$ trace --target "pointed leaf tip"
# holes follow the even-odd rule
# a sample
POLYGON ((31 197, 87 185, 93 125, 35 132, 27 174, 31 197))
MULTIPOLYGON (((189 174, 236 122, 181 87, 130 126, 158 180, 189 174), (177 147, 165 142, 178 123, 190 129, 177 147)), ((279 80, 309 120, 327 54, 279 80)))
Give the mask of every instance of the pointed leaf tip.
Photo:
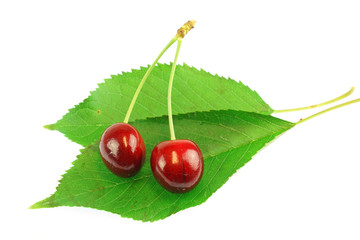
POLYGON ((51 130, 56 130, 55 124, 50 124, 42 126, 46 129, 51 130))
POLYGON ((51 204, 53 196, 52 194, 51 196, 38 202, 37 202, 29 207, 27 208, 30 209, 38 209, 42 208, 55 207, 55 205, 53 204, 51 204))

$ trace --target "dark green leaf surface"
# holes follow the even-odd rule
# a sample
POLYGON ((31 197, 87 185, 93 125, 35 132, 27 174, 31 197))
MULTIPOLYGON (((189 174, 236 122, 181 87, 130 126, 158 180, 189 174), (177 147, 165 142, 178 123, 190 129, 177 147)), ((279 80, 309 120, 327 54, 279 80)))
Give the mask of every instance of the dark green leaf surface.
POLYGON ((98 144, 94 144, 84 149, 73 164, 74 165, 63 177, 55 193, 50 197, 33 205, 32 208, 41 208, 63 206, 81 206, 104 210, 118 214, 122 216, 144 221, 153 221, 165 218, 181 210, 203 203, 218 189, 241 167, 247 162, 262 148, 277 136, 291 128, 295 124, 274 117, 253 113, 229 110, 192 113, 175 116, 174 120, 177 139, 190 139, 198 144, 204 156, 204 172, 203 177, 198 186, 190 192, 183 194, 176 194, 168 192, 157 183, 151 172, 149 160, 151 151, 156 144, 169 138, 168 121, 167 117, 153 118, 130 123, 140 131, 146 144, 147 152, 146 162, 142 170, 135 176, 131 178, 120 178, 111 173, 102 162, 98 148, 98 144))
MULTIPOLYGON (((139 70, 135 70, 114 76, 110 79, 106 79, 90 96, 81 103, 73 108, 56 123, 46 127, 52 130, 57 130, 63 133, 71 140, 85 146, 89 145, 99 138, 105 129, 112 124, 123 121, 133 95, 141 79, 148 68, 142 68, 139 70)), ((260 113, 266 115, 270 114, 274 111, 262 100, 258 94, 243 84, 230 79, 226 79, 186 65, 181 66, 179 65, 176 70, 174 81, 172 99, 173 114, 175 115, 184 113, 226 109, 260 113)), ((146 82, 137 100, 131 116, 130 121, 145 119, 151 117, 159 117, 167 114, 167 91, 170 72, 170 66, 165 64, 159 64, 152 72, 146 82)))

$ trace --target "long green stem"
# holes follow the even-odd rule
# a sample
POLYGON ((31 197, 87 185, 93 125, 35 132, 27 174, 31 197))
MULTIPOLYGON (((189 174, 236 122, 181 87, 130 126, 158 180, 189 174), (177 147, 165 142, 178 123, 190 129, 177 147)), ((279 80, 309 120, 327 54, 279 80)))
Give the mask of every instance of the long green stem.
POLYGON ((171 39, 170 41, 164 48, 152 64, 143 77, 134 95, 130 104, 124 120, 124 123, 128 123, 129 119, 135 103, 140 92, 147 78, 151 72, 153 68, 154 68, 158 61, 161 57, 166 51, 178 38, 177 34, 176 36, 171 39))
POLYGON ((319 107, 330 104, 334 102, 338 101, 352 94, 355 88, 353 86, 349 91, 344 94, 340 96, 330 100, 322 103, 309 106, 305 107, 296 108, 290 109, 278 110, 274 110, 274 113, 280 113, 289 112, 305 110, 314 108, 319 107))
POLYGON ((330 108, 324 110, 310 116, 306 118, 302 119, 295 124, 299 124, 311 119, 318 116, 330 111, 346 106, 357 102, 360 102, 360 98, 357 99, 340 104, 330 108))
POLYGON ((177 40, 177 48, 175 58, 172 66, 169 83, 168 92, 168 115, 169 121, 170 135, 170 139, 172 140, 176 140, 174 128, 172 115, 172 111, 171 98, 173 81, 176 67, 178 56, 179 54, 182 41, 182 37, 177 40))

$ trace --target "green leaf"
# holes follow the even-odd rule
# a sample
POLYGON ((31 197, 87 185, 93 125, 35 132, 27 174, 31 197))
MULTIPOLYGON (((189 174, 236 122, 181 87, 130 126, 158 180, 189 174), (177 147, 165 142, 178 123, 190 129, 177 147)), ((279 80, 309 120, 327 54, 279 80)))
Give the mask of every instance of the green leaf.
POLYGON ((168 192, 157 183, 151 172, 149 161, 151 151, 156 144, 169 138, 168 121, 167 117, 153 118, 130 123, 142 133, 147 149, 147 158, 143 169, 135 176, 131 178, 120 178, 111 173, 102 162, 98 148, 98 144, 94 144, 84 149, 73 164, 72 168, 64 175, 55 193, 50 197, 33 205, 32 208, 41 208, 63 206, 81 206, 104 210, 137 220, 148 221, 153 221, 165 218, 181 210, 203 203, 218 189, 241 167, 247 162, 262 148, 277 136, 293 127, 295 124, 270 116, 240 111, 226 110, 220 111, 200 112, 174 116, 174 122, 178 139, 190 139, 197 143, 204 155, 204 174, 198 186, 190 192, 182 194, 176 194, 168 192))
MULTIPOLYGON (((83 102, 73 108, 60 120, 54 124, 45 127, 52 130, 57 130, 63 133, 71 140, 85 146, 89 145, 99 138, 105 129, 112 124, 123 121, 133 95, 141 79, 148 68, 143 68, 114 76, 110 79, 106 79, 104 83, 99 84, 99 87, 83 102)), ((177 66, 174 82, 172 97, 172 106, 174 115, 185 113, 215 110, 225 110, 229 109, 267 114, 271 114, 274 111, 262 100, 258 94, 242 84, 230 79, 226 79, 186 65, 181 66, 177 66)), ((167 114, 167 91, 170 72, 170 66, 165 64, 159 64, 152 72, 143 87, 131 115, 130 121, 145 119, 151 117, 159 117, 167 114)))

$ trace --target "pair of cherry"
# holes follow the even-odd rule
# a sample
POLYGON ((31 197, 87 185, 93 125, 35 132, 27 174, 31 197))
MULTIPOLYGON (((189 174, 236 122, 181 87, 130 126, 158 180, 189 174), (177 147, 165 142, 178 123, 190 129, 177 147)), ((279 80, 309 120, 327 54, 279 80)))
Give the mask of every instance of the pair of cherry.
POLYGON ((174 42, 178 42, 176 53, 170 76, 168 92, 168 111, 171 140, 162 142, 156 145, 151 154, 151 169, 156 180, 166 189, 171 192, 180 193, 187 192, 193 189, 199 182, 202 176, 203 170, 203 156, 198 146, 192 140, 176 140, 175 135, 172 118, 171 103, 171 96, 172 84, 176 67, 176 63, 183 37, 193 28, 195 21, 187 21, 178 31, 174 38, 169 42, 150 67, 141 81, 138 88, 135 93, 123 123, 117 123, 112 125, 103 132, 100 143, 100 153, 103 161, 109 170, 121 177, 131 177, 137 174, 144 164, 146 155, 146 148, 142 137, 136 128, 127 123, 131 112, 137 97, 146 79, 157 62, 163 54, 174 42))
MULTIPOLYGON (((203 158, 200 150, 196 144, 190 140, 170 140, 158 143, 153 150, 151 156, 151 165, 152 171, 156 179, 163 187, 169 191, 179 193, 190 191, 197 185, 201 178, 203 170, 203 158)), ((104 163, 113 173, 121 177, 131 177, 135 175, 139 172, 145 161, 146 151, 145 145, 143 139, 137 129, 131 125, 126 123, 116 123, 104 131, 100 143, 100 152, 104 163)))

